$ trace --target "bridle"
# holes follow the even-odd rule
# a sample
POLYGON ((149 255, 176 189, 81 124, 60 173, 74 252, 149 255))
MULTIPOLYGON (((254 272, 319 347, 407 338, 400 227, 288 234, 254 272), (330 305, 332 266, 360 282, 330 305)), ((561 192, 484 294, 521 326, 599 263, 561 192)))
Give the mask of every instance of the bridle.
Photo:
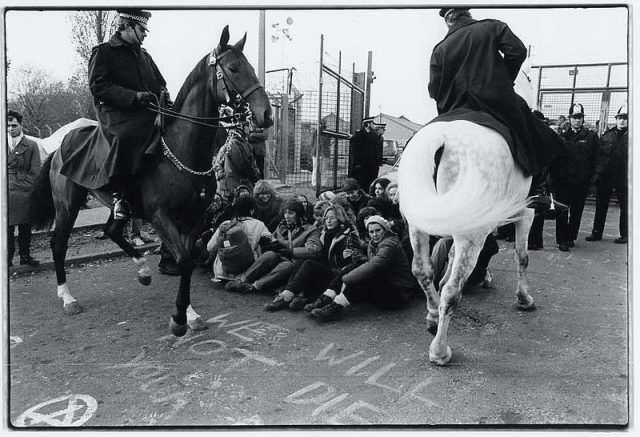
MULTIPOLYGON (((154 103, 148 105, 147 110, 166 116, 186 121, 195 124, 213 128, 223 127, 227 129, 243 129, 248 125, 249 131, 253 129, 252 114, 247 99, 252 93, 264 86, 258 81, 242 93, 238 92, 238 88, 223 70, 218 61, 228 54, 232 50, 228 49, 219 54, 215 48, 209 56, 208 65, 216 69, 216 84, 212 83, 214 78, 210 74, 211 88, 215 90, 216 95, 223 95, 227 104, 235 110, 233 115, 213 117, 200 117, 184 114, 154 103), (225 126, 219 125, 221 121, 225 122, 225 126), (230 90, 234 97, 232 100, 229 90, 230 90), (227 81, 231 86, 227 87, 227 81)), ((179 171, 183 171, 198 176, 211 176, 214 172, 215 153, 213 156, 211 167, 205 171, 196 171, 183 164, 173 153, 165 142, 164 136, 161 136, 162 154, 173 163, 179 171)), ((203 188, 201 196, 205 193, 203 188)))

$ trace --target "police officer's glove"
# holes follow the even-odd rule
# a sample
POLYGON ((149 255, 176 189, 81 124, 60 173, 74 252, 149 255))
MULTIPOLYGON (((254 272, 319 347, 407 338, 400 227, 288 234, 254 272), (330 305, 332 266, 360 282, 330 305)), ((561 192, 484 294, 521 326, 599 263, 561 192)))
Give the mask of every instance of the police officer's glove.
POLYGON ((136 92, 136 101, 141 105, 147 105, 151 103, 155 103, 157 101, 156 97, 152 92, 148 91, 144 91, 140 92, 136 92))

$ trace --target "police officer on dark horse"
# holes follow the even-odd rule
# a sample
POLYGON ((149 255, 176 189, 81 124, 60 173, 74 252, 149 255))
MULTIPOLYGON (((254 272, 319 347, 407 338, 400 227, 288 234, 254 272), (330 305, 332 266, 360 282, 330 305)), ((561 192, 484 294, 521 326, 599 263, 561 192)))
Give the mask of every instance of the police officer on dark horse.
POLYGON ((122 232, 128 213, 150 220, 177 263, 181 276, 176 302, 176 311, 169 322, 173 335, 184 335, 187 328, 202 329, 206 327, 190 304, 190 287, 193 264, 192 253, 195 230, 216 190, 216 184, 212 164, 217 150, 216 131, 222 118, 218 114, 218 106, 225 103, 237 109, 232 121, 264 128, 273 125, 272 110, 266 92, 242 52, 247 36, 230 46, 228 26, 224 28, 218 47, 198 62, 178 93, 173 110, 159 103, 165 82, 150 56, 140 46, 146 34, 150 13, 137 9, 120 10, 118 32, 111 40, 96 47, 92 54, 89 71, 91 90, 94 96, 100 125, 83 127, 70 131, 65 137, 59 149, 47 159, 35 185, 31 200, 34 226, 47 229, 56 220, 51 242, 58 286, 57 294, 63 301, 65 314, 75 314, 83 310, 69 291, 64 266, 68 239, 80 207, 89 190, 105 204, 112 204, 112 192, 116 191, 114 212, 104 231, 131 257, 138 268, 138 280, 146 286, 151 282, 150 270, 143 255, 122 237, 122 232), (165 129, 155 130, 154 121, 159 113, 167 119, 159 123, 165 129))

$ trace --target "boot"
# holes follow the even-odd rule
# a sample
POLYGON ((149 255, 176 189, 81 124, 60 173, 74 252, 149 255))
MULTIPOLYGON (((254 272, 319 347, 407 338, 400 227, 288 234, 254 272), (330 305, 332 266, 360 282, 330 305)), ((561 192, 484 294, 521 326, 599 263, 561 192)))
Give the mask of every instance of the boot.
POLYGON ((602 234, 596 232, 592 232, 592 233, 584 239, 587 241, 598 241, 602 240, 602 234))
POLYGON ((332 301, 327 305, 323 307, 312 310, 310 314, 319 321, 322 322, 334 321, 340 319, 342 315, 344 308, 343 306, 332 301))
POLYGON ((130 211, 129 206, 122 193, 114 192, 113 195, 113 210, 114 220, 128 220, 130 217, 130 211))

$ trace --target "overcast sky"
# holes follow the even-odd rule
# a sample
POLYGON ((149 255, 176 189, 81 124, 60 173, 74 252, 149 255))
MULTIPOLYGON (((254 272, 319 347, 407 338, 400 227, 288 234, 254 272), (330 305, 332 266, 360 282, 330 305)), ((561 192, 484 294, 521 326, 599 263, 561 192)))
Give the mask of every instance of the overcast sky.
MULTIPOLYGON (((326 60, 337 68, 338 51, 342 51, 343 70, 350 74, 355 61, 356 71, 366 71, 368 50, 373 52, 373 68, 376 78, 372 90, 371 114, 382 112, 397 116, 404 115, 417 122, 426 122, 435 115, 435 104, 427 97, 428 61, 432 48, 443 38, 447 29, 436 8, 419 9, 319 10, 266 10, 266 70, 295 66, 294 84, 301 90, 317 88, 320 34, 324 34, 326 60), (288 17, 292 23, 288 26, 292 41, 283 38, 272 42, 273 24, 285 25, 288 17)), ((506 22, 527 46, 532 46, 532 65, 606 62, 624 62, 628 60, 626 8, 547 8, 531 9, 470 9, 475 19, 496 18, 506 22)), ((171 93, 174 97, 186 76, 198 60, 216 45, 224 25, 229 24, 233 43, 247 31, 248 36, 245 52, 250 62, 257 68, 258 52, 258 10, 152 10, 149 35, 143 46, 150 52, 166 79, 171 93)), ((6 46, 12 69, 27 65, 37 66, 50 73, 52 78, 66 80, 80 63, 72 46, 68 21, 69 11, 12 11, 6 13, 6 46)), ((267 85, 278 84, 279 75, 267 75, 267 85)))

